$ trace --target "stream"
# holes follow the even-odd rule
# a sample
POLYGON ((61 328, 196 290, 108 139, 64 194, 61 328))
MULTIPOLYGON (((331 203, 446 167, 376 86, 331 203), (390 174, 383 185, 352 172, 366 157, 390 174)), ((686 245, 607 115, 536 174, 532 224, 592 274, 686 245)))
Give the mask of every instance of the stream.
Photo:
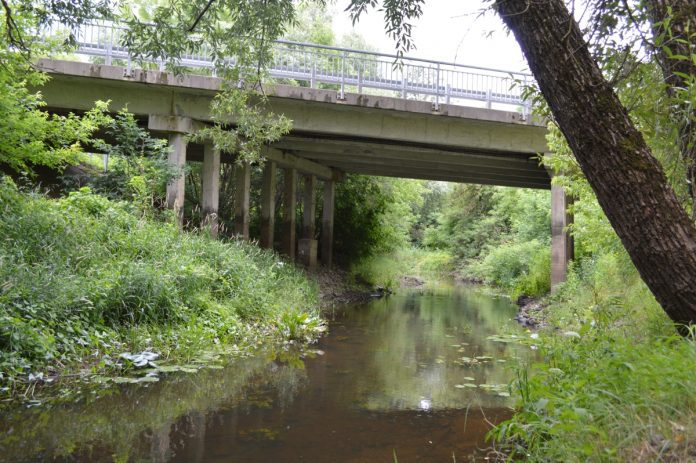
POLYGON ((274 462, 350 463, 365 462, 461 462, 483 460, 486 434, 492 424, 511 416, 508 384, 514 375, 515 358, 527 358, 530 348, 507 342, 501 334, 526 335, 512 319, 518 310, 510 301, 485 294, 479 288, 463 287, 416 290, 400 290, 397 294, 365 304, 338 309, 330 315, 329 333, 301 355, 289 350, 278 353, 264 352, 217 369, 207 368, 194 373, 171 373, 157 382, 142 384, 119 384, 104 393, 86 393, 73 403, 8 410, 0 418, 0 462, 62 461, 69 462, 274 462))

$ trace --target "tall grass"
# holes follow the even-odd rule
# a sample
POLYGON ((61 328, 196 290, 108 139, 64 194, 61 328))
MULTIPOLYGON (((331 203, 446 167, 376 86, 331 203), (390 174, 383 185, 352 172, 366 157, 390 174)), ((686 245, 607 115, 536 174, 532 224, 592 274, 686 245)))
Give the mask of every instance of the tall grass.
POLYGON ((0 379, 17 378, 38 371, 55 372, 60 365, 87 365, 97 368, 107 362, 110 354, 129 349, 157 349, 164 355, 187 358, 200 350, 218 345, 255 343, 260 334, 279 337, 302 337, 301 328, 316 327, 316 288, 293 265, 287 265, 275 255, 243 242, 218 242, 203 236, 180 232, 175 225, 149 220, 131 212, 129 204, 113 202, 84 189, 60 200, 50 200, 36 195, 19 192, 9 180, 0 180, 0 310, 0 379))
POLYGON ((696 461, 696 339, 692 336, 685 339, 677 336, 674 329, 631 265, 625 253, 616 252, 588 259, 574 269, 568 282, 558 293, 548 300, 547 317, 549 328, 541 332, 538 341, 541 361, 521 371, 515 387, 518 393, 518 410, 512 419, 498 426, 493 434, 512 456, 525 461, 604 462, 624 461, 637 462, 673 461, 678 462, 696 461))
POLYGON ((427 281, 437 281, 451 278, 451 274, 454 269, 452 256, 448 252, 415 248, 402 248, 389 253, 376 255, 362 259, 350 267, 350 275, 357 280, 375 286, 381 286, 387 288, 398 288, 400 278, 404 276, 411 276, 421 278, 427 281))

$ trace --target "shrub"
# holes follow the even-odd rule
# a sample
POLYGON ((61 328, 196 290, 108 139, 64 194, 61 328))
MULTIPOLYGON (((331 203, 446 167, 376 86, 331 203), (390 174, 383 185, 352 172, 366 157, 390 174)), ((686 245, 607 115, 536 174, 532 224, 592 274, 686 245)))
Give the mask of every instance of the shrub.
POLYGON ((60 358, 63 363, 75 362, 94 352, 110 352, 124 344, 158 343, 162 350, 173 353, 197 347, 208 348, 221 340, 240 341, 257 324, 273 327, 285 312, 315 316, 316 290, 297 269, 280 261, 276 255, 244 242, 225 243, 179 231, 175 225, 151 220, 132 213, 130 204, 111 201, 84 188, 61 200, 50 200, 35 194, 21 193, 8 179, 0 182, 0 316, 0 373, 11 376, 47 367, 53 358, 60 358))

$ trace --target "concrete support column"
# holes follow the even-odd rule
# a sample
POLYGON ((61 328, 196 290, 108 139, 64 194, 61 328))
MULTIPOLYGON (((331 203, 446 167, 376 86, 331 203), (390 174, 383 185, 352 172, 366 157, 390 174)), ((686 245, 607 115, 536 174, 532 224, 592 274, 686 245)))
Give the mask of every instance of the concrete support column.
POLYGON ((316 177, 313 175, 306 175, 304 181, 303 209, 302 224, 302 238, 307 239, 314 239, 315 231, 316 205, 316 177))
POLYGON ((298 254, 299 260, 302 264, 311 269, 315 269, 317 262, 317 241, 315 237, 316 201, 316 177, 313 175, 306 175, 304 183, 303 205, 302 228, 302 238, 298 244, 298 254))
POLYGON ((296 229, 295 220, 296 196, 297 170, 290 168, 284 169, 284 185, 283 196, 284 218, 283 225, 282 252, 294 261, 295 255, 296 229))
POLYGON ((261 247, 268 249, 273 249, 274 237, 275 213, 276 177, 276 162, 267 161, 264 166, 261 203, 261 230, 260 243, 261 247))
POLYGON ((321 246, 321 260, 325 267, 332 267, 333 238, 334 224, 335 190, 335 182, 331 180, 324 181, 323 204, 322 223, 321 246))
POLYGON ((167 207, 174 210, 180 227, 183 223, 183 212, 185 185, 184 168, 186 160, 186 142, 184 133, 170 133, 169 138, 170 154, 169 152, 168 162, 171 168, 176 169, 178 175, 168 183, 166 191, 166 199, 167 207))
POLYGON ((234 206, 235 214, 234 231, 236 235, 246 240, 249 240, 249 230, 250 214, 249 210, 250 196, 250 177, 251 169, 249 164, 245 162, 241 165, 237 164, 234 169, 235 185, 235 197, 234 206))
POLYGON ((574 258, 574 245, 572 236, 568 233, 567 228, 573 221, 572 215, 568 213, 567 209, 572 203, 572 198, 566 195, 562 186, 552 185, 551 190, 551 215, 552 241, 551 264, 551 287, 553 291, 558 284, 566 281, 569 262, 574 258))
POLYGON ((200 228, 207 229, 211 237, 217 237, 218 233, 219 183, 220 183, 220 152, 210 143, 204 144, 204 156, 202 174, 202 191, 201 206, 203 214, 203 220, 200 228))

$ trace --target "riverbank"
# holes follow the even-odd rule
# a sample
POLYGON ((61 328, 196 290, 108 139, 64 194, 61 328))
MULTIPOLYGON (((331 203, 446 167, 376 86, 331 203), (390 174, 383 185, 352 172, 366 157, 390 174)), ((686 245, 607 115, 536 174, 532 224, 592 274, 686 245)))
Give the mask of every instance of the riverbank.
POLYGON ((680 337, 635 271, 618 256, 607 256, 592 269, 582 274, 572 273, 568 282, 555 293, 534 301, 526 301, 519 316, 533 320, 539 328, 534 335, 539 361, 520 369, 512 388, 517 400, 515 416, 494 429, 495 444, 503 450, 503 460, 520 458, 530 462, 562 461, 567 462, 696 462, 696 340, 694 336, 680 337))
POLYGON ((54 385, 77 380, 156 382, 156 371, 215 364, 224 355, 244 355, 262 345, 292 341, 304 342, 315 339, 325 328, 320 316, 318 287, 300 270, 272 253, 241 241, 218 242, 200 234, 182 232, 174 225, 137 214, 128 203, 113 202, 84 190, 56 200, 20 191, 6 178, 0 186, 0 327, 0 400, 30 399, 34 394, 61 390, 54 385))

